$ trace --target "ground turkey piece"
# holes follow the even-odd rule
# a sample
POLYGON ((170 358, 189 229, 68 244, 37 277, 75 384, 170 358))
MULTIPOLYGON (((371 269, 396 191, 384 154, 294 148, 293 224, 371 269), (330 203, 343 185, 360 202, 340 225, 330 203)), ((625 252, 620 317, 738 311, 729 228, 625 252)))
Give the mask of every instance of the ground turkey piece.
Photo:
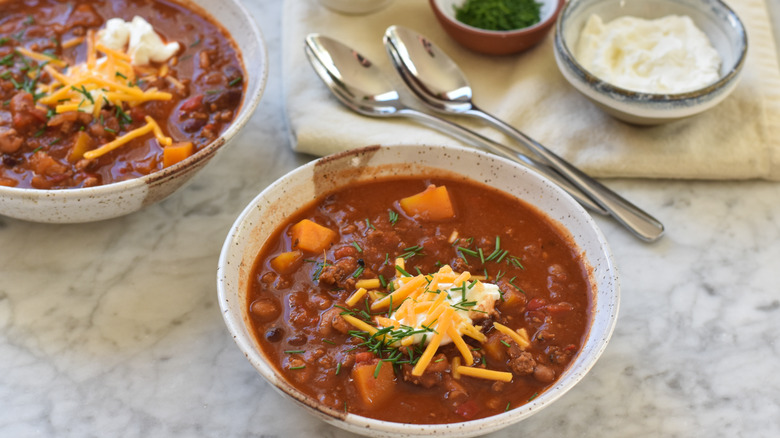
POLYGON ((356 280, 352 275, 358 267, 359 261, 352 257, 345 257, 338 260, 333 264, 331 265, 324 266, 318 277, 320 283, 331 286, 335 286, 342 289, 350 290, 354 287, 356 280))
POLYGON ((447 358, 442 352, 433 357, 421 376, 416 376, 412 375, 413 365, 407 364, 403 364, 402 368, 403 378, 406 381, 426 388, 430 388, 444 382, 444 374, 449 373, 450 364, 447 358))

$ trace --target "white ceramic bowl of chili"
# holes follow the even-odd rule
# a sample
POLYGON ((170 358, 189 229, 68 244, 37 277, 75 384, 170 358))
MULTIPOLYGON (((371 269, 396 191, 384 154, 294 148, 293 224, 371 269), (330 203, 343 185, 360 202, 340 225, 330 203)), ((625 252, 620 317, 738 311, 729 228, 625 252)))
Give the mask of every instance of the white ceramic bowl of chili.
POLYGON ((252 17, 239 0, 192 0, 185 3, 205 12, 225 29, 243 29, 231 34, 243 61, 245 89, 240 109, 229 126, 211 143, 183 161, 143 177, 87 188, 48 190, 0 186, 0 215, 36 222, 51 223, 84 223, 114 218, 132 213, 166 198, 184 185, 220 151, 230 144, 247 123, 259 103, 267 81, 268 69, 268 57, 262 33, 252 17))
POLYGON ((429 436, 462 437, 481 435, 504 428, 531 416, 560 398, 584 377, 606 348, 616 323, 619 304, 619 282, 614 260, 605 238, 589 214, 565 192, 538 174, 503 158, 470 149, 447 146, 396 145, 387 147, 373 146, 325 157, 293 170, 262 191, 237 218, 224 243, 219 261, 217 275, 218 299, 226 325, 240 349, 255 368, 275 389, 297 401, 309 412, 328 423, 354 433, 376 437, 424 437, 429 436), (567 231, 589 269, 592 288, 590 326, 581 349, 564 374, 548 389, 526 404, 495 416, 459 423, 426 425, 398 423, 377 420, 329 408, 300 392, 285 380, 264 356, 248 325, 247 294, 253 265, 267 238, 295 212, 322 194, 353 183, 384 176, 438 175, 468 175, 472 179, 508 193, 534 206, 567 231))

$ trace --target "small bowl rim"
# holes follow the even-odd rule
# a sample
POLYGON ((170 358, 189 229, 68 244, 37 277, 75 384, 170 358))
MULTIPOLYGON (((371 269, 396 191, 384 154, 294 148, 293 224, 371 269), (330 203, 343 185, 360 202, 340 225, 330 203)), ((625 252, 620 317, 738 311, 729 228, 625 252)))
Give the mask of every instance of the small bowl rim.
POLYGON ((523 28, 503 31, 501 30, 492 30, 484 29, 469 25, 458 20, 453 16, 445 12, 438 4, 437 0, 429 0, 430 5, 448 20, 447 21, 460 30, 481 35, 487 37, 499 37, 504 38, 524 35, 538 30, 547 28, 556 22, 567 0, 550 0, 556 3, 555 7, 549 17, 534 24, 523 28))
POLYGON ((708 95, 727 86, 733 79, 739 75, 746 60, 748 48, 748 36, 743 22, 732 8, 721 0, 715 0, 728 14, 735 24, 741 39, 741 48, 738 58, 730 70, 717 81, 698 89, 679 93, 653 93, 631 90, 610 83, 594 75, 579 62, 569 47, 563 35, 563 22, 567 19, 568 11, 579 2, 567 1, 557 18, 554 42, 554 49, 560 56, 561 60, 570 66, 570 70, 573 74, 593 88, 597 88, 607 93, 613 93, 625 98, 637 99, 649 103, 655 102, 670 103, 683 101, 708 95))
MULTIPOLYGON (((201 150, 174 165, 134 178, 91 187, 48 189, 41 189, 22 187, 0 186, 0 193, 5 193, 9 196, 23 197, 33 201, 55 197, 75 198, 105 195, 122 192, 126 189, 144 185, 155 185, 184 172, 199 162, 210 159, 213 155, 233 138, 249 121, 261 101, 267 82, 268 70, 268 54, 264 37, 256 21, 240 0, 227 0, 234 4, 247 19, 249 23, 249 28, 254 40, 259 42, 259 49, 262 54, 263 64, 260 70, 256 70, 258 74, 256 79, 257 85, 255 90, 245 90, 238 114, 225 131, 201 150)), ((180 0, 183 5, 193 4, 202 11, 209 13, 202 5, 185 0, 180 0)), ((218 21, 219 26, 228 31, 232 38, 232 32, 218 21)), ((248 77, 250 73, 244 64, 245 72, 248 77)), ((240 55, 243 64, 243 52, 239 50, 240 55)), ((247 87, 250 81, 246 81, 247 87)), ((238 49, 238 44, 234 42, 238 49)))
MULTIPOLYGON (((218 263, 217 276, 217 292, 220 309, 225 323, 235 343, 256 371, 277 391, 298 401, 300 406, 326 422, 352 432, 382 437, 403 434, 408 437, 433 435, 452 436, 473 436, 496 431, 515 425, 557 401, 584 379, 602 356, 609 344, 617 323, 621 297, 620 274, 611 249, 603 233, 591 215, 562 189, 534 171, 518 165, 510 160, 478 150, 459 146, 411 143, 391 146, 371 146, 353 149, 314 160, 287 173, 262 190, 245 206, 231 226, 222 247, 218 263), (586 338, 595 345, 578 369, 573 369, 571 364, 555 383, 537 397, 520 407, 488 417, 455 423, 420 424, 402 423, 376 419, 352 413, 345 413, 317 402, 311 397, 304 394, 283 378, 252 339, 251 332, 246 339, 241 334, 242 329, 246 329, 246 313, 231 311, 229 289, 239 287, 232 284, 226 272, 229 268, 242 269, 235 261, 233 253, 238 248, 244 250, 238 237, 251 233, 252 222, 248 222, 261 206, 265 206, 267 194, 282 186, 286 178, 304 173, 327 161, 351 159, 360 155, 381 148, 386 149, 388 154, 400 148, 415 149, 434 149, 452 153, 474 154, 512 167, 525 178, 533 179, 575 210, 598 242, 600 255, 604 256, 603 262, 609 277, 610 291, 592 301, 590 306, 596 306, 602 300, 611 311, 600 318, 593 317, 590 321, 586 338), (599 322, 604 326, 601 331, 592 332, 599 322)), ((543 215, 548 213, 531 202, 543 215)), ((566 228, 569 233, 574 237, 574 231, 566 228)), ((585 351, 584 346, 577 357, 585 351)), ((590 260, 598 256, 592 254, 590 260)))

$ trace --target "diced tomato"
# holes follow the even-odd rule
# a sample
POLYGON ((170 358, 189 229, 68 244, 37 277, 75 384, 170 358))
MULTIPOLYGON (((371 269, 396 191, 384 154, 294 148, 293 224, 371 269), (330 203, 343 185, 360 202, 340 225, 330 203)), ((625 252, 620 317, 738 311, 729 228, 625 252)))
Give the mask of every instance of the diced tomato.
POLYGON ((477 413, 479 412, 480 408, 478 404, 473 400, 468 400, 460 405, 455 409, 455 413, 467 420, 474 418, 477 413))
POLYGON ((374 353, 368 352, 360 352, 355 355, 355 359, 356 363, 367 362, 371 361, 376 357, 374 353))
POLYGON ((526 309, 531 311, 540 309, 541 308, 547 305, 547 304, 546 300, 538 298, 532 298, 528 303, 526 307, 526 309))
POLYGON ((567 302, 556 303, 550 304, 545 307, 550 313, 554 314, 558 314, 568 312, 573 310, 573 306, 567 302))

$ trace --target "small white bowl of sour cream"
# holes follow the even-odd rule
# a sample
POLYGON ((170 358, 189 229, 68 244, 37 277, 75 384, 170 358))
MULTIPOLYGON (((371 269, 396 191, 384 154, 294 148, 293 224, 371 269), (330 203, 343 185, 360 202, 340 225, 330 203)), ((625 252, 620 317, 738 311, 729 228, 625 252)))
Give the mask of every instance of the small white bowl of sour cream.
POLYGON ((561 73, 574 88, 607 113, 628 123, 650 125, 674 121, 695 115, 712 108, 728 96, 738 83, 748 48, 746 30, 736 13, 720 0, 581 0, 567 3, 558 18, 554 43, 555 58, 561 73), (662 26, 673 27, 672 42, 653 38, 653 29, 658 30, 657 35, 670 34, 662 26), (697 70, 695 66, 679 62, 683 57, 695 64, 709 64, 710 70, 697 70), (612 56, 610 66, 599 61, 612 56), (646 27, 640 32, 637 25, 646 27), (623 62, 623 67, 613 67, 623 62))

